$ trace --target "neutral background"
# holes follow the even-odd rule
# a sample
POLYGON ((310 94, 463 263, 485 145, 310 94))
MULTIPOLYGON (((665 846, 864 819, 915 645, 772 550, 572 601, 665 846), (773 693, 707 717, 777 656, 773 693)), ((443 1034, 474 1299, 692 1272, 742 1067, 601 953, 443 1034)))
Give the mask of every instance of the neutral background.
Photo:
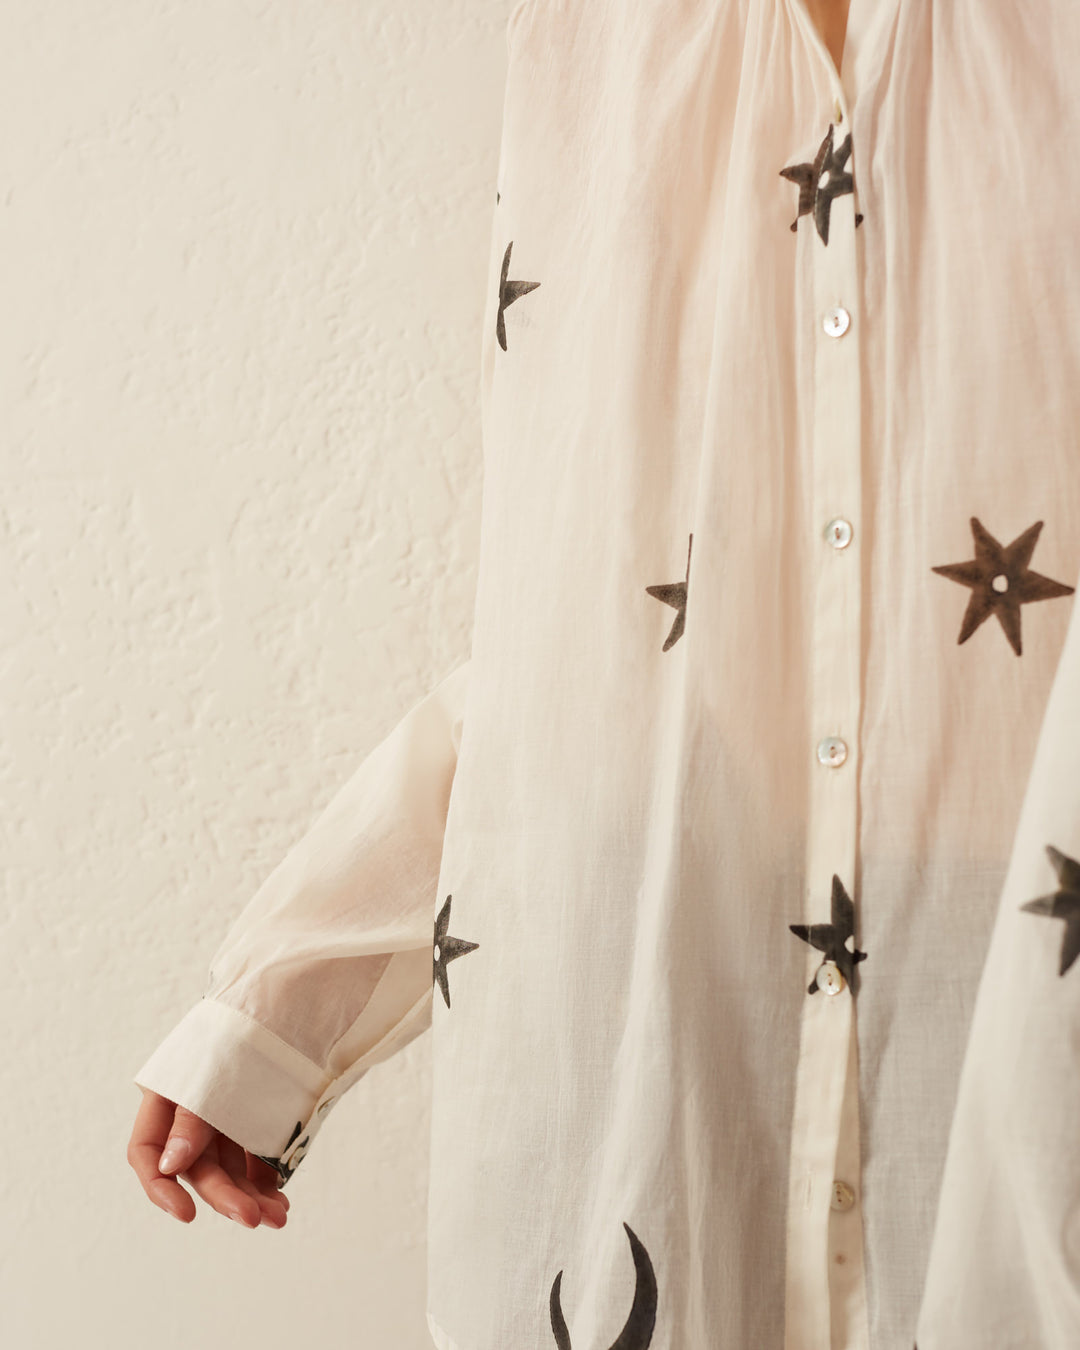
POLYGON ((370 1072, 335 1111, 293 1183, 287 1228, 244 1231, 197 1200, 198 1217, 186 1228, 147 1201, 124 1155, 140 1093, 131 1075, 205 988, 208 958, 235 915, 363 757, 411 705, 470 652, 481 493, 479 358, 511 0, 78 0, 5 0, 0 17, 0 569, 0 784, 4 902, 0 935, 4 1165, 0 1170, 0 1342, 14 1350, 337 1346, 430 1350, 425 1315, 430 1036, 370 1072))

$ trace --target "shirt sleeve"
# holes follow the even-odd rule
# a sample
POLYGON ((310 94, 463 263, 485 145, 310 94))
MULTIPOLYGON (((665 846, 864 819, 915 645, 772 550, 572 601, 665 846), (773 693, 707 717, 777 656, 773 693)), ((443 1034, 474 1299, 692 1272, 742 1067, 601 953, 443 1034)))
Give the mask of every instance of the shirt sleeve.
MULTIPOLYGON (((1042 721, 976 996, 958 1087, 916 1335, 918 1350, 948 1350, 960 1346, 1071 1346, 1080 1344, 1080 963, 1080 667, 1080 609, 1074 607, 1042 721)), ((994 787, 972 783, 972 809, 977 811, 980 792, 994 787)), ((932 1073, 933 1046, 926 1046, 927 1072, 932 1073)), ((911 998, 920 998, 915 971, 911 998)))
POLYGON ((373 1065, 398 1052, 430 1025, 433 981, 433 933, 444 832, 463 725, 470 663, 467 659, 415 704, 362 762, 240 912, 211 958, 207 989, 144 1063, 133 1081, 190 1110, 276 1168, 285 1185, 332 1106, 373 1065))

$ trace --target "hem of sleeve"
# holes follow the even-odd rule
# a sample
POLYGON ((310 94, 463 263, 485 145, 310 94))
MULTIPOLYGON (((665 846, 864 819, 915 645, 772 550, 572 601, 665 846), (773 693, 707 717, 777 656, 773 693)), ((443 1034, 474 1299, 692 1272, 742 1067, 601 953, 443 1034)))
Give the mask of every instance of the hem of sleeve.
POLYGON ((196 1114, 254 1155, 281 1156, 295 1136, 298 1124, 308 1120, 332 1075, 247 1015, 205 995, 175 1026, 133 1077, 135 1082, 196 1114))

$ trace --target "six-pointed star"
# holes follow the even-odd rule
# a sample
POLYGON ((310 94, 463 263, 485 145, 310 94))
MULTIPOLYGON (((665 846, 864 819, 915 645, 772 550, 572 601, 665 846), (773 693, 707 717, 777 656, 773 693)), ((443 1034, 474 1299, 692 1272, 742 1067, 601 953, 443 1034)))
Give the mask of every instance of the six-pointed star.
MULTIPOLYGON (((849 950, 846 944, 854 935, 854 906, 837 874, 832 877, 831 923, 789 924, 790 931, 825 954, 825 961, 835 962, 846 979, 854 996, 857 991, 856 964, 867 958, 866 953, 853 948, 849 950)), ((812 995, 818 988, 815 978, 807 988, 812 995)))
POLYGON ((689 537, 686 576, 684 580, 678 583, 665 583, 645 586, 647 593, 676 608, 677 612, 670 631, 661 649, 666 652, 684 633, 688 595, 688 583, 693 533, 689 537))
MULTIPOLYGON (((849 132, 837 150, 833 149, 833 126, 831 122, 826 134, 817 151, 813 161, 787 166, 778 172, 799 186, 798 214, 789 229, 797 231, 798 221, 804 214, 813 213, 817 230, 824 244, 828 243, 831 202, 836 197, 853 192, 853 175, 843 167, 851 151, 852 139, 849 132), (821 184, 821 178, 826 172, 829 176, 827 183, 821 184)), ((857 212, 854 225, 859 225, 864 217, 857 212)))
POLYGON ((504 309, 514 301, 542 284, 534 281, 508 280, 508 274, 513 241, 510 241, 505 251, 501 272, 496 329, 499 343, 503 350, 507 350, 504 317, 504 309))
POLYGON ((477 948, 479 944, 447 935, 452 897, 449 893, 435 923, 433 950, 433 979, 438 982, 448 1009, 450 1004, 446 966, 449 961, 477 948))
POLYGON ((1020 606, 1024 603, 1072 594, 1074 588, 1030 570, 1028 565, 1044 521, 1037 521, 1004 548, 982 525, 975 516, 970 521, 975 541, 975 558, 966 562, 935 566, 931 570, 971 588, 972 592, 957 642, 965 642, 991 614, 995 612, 1011 645, 1018 656, 1022 654, 1020 606))
POLYGON ((1025 911, 1063 919, 1066 925, 1060 953, 1059 976, 1064 975, 1080 953, 1080 863, 1062 853, 1051 845, 1046 845, 1046 851, 1055 870, 1060 884, 1057 892, 1039 897, 1020 906, 1025 911))

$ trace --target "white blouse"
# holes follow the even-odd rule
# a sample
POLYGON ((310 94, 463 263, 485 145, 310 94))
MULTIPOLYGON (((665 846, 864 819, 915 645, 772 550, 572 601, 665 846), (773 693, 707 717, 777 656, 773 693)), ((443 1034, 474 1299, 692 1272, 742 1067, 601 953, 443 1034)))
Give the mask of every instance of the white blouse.
POLYGON ((437 1350, 913 1350, 1075 1350, 1080 1344, 1080 521, 1080 9, 1074 0, 852 0, 840 74, 801 0, 525 0, 513 10, 481 355, 484 491, 472 655, 400 719, 242 910, 211 959, 209 986, 135 1076, 292 1176, 333 1104, 366 1072, 430 1027, 433 1059, 428 1321, 437 1350))

